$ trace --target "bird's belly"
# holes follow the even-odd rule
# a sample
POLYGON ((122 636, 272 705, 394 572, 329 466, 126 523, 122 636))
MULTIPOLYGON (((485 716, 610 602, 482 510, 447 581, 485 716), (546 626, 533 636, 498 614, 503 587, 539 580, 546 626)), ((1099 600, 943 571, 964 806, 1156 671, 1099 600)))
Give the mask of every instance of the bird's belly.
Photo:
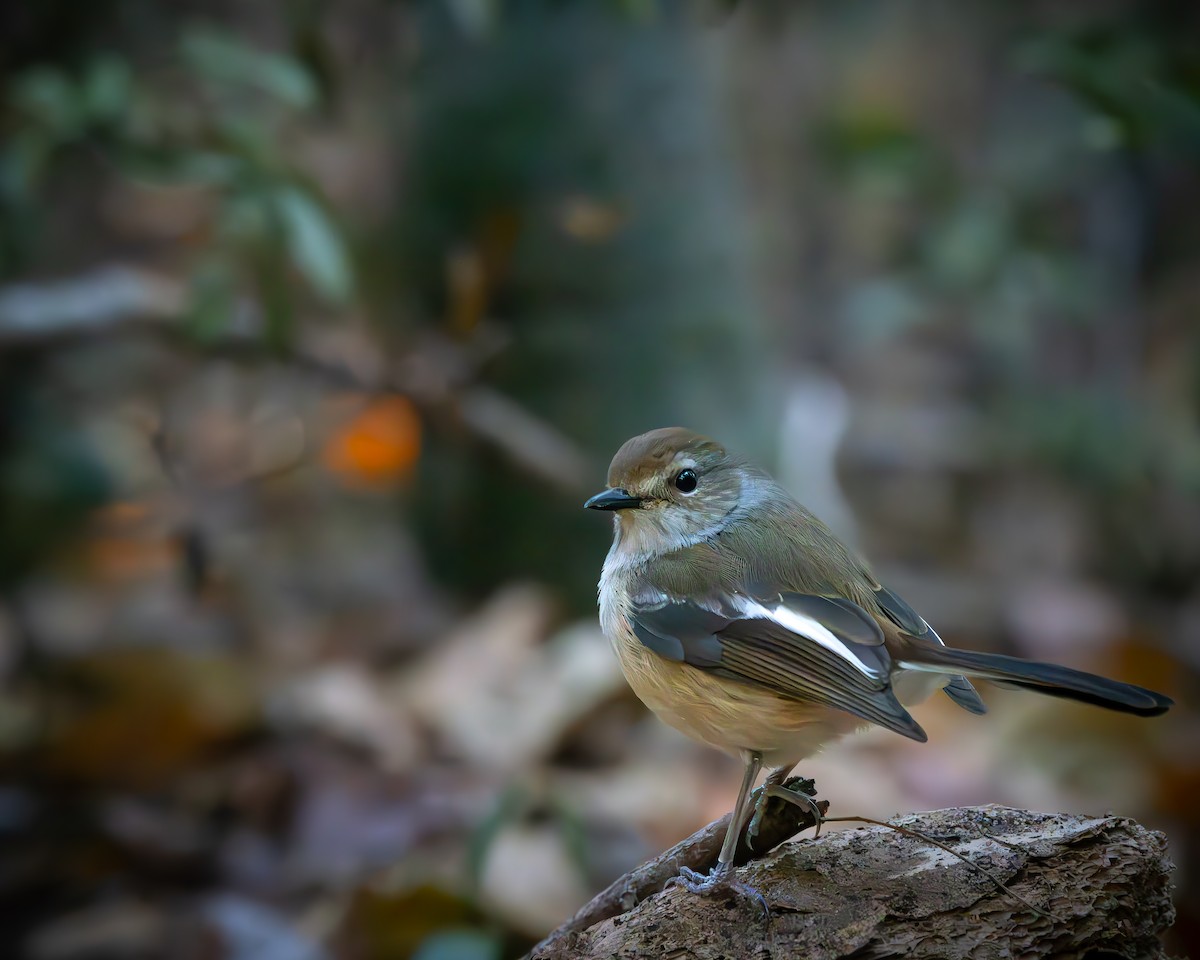
POLYGON ((848 713, 821 705, 784 699, 763 688, 721 678, 691 666, 664 658, 645 648, 627 628, 611 634, 624 674, 635 693, 662 721, 690 737, 736 756, 752 750, 762 753, 768 766, 792 764, 817 752, 827 743, 866 724, 863 720, 848 713))

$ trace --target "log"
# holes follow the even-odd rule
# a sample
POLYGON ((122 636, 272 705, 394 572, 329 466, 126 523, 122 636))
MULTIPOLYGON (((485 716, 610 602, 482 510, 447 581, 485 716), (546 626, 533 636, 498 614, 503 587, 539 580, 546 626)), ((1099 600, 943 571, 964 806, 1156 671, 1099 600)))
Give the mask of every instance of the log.
MULTIPOLYGON (((529 960, 554 944, 602 921, 625 913, 642 901, 664 890, 684 867, 704 873, 711 869, 716 862, 732 813, 720 818, 609 885, 539 943, 523 960, 529 960)), ((798 833, 815 825, 815 819, 804 807, 772 797, 768 799, 753 847, 744 832, 735 851, 734 863, 739 866, 763 855, 798 833)), ((815 797, 815 786, 811 779, 792 777, 784 785, 793 791, 815 797)), ((816 804, 823 816, 828 810, 828 801, 821 801, 816 804)), ((754 792, 757 804, 760 788, 754 792)))
POLYGON ((566 925, 533 949, 533 960, 582 960, 586 958, 736 958, 801 957, 824 960, 853 956, 858 960, 897 957, 961 958, 1114 956, 1136 960, 1166 957, 1159 937, 1174 921, 1166 837, 1124 817, 1047 814, 991 805, 931 811, 894 820, 895 824, 926 835, 961 854, 969 863, 920 839, 880 826, 843 831, 788 843, 734 871, 737 881, 760 892, 770 908, 766 916, 756 898, 740 895, 701 897, 672 884, 634 904, 628 897, 622 913, 585 924, 566 925))

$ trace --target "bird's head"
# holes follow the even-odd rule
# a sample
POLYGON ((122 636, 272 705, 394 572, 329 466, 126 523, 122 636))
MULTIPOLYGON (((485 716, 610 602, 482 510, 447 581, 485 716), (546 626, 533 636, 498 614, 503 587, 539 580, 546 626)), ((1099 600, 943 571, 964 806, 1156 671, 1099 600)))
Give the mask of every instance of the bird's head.
POLYGON ((625 548, 638 553, 662 553, 688 546, 718 532, 740 503, 749 471, 742 461, 732 456, 717 442, 683 428, 673 427, 654 430, 626 441, 614 456, 608 471, 608 489, 587 500, 584 507, 616 512, 616 539, 625 548))

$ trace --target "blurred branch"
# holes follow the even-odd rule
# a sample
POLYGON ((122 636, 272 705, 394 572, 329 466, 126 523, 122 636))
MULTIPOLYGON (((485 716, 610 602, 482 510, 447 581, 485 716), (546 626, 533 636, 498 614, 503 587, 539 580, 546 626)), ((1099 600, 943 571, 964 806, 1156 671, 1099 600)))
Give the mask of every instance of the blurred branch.
MULTIPOLYGON (((563 949, 569 953, 575 935, 604 921, 628 912, 647 899, 663 891, 684 865, 704 873, 714 867, 732 812, 708 825, 653 859, 624 875, 592 899, 569 920, 554 930, 531 951, 530 957, 558 955, 563 949)), ((802 831, 815 825, 810 812, 786 801, 773 797, 768 800, 755 849, 748 848, 744 836, 735 855, 735 863, 740 866, 755 858, 764 856, 775 847, 802 831)), ((812 781, 792 777, 787 786, 815 795, 812 781)), ((818 806, 823 814, 828 810, 828 801, 819 801, 818 806)))
POLYGON ((458 410, 464 421, 477 435, 506 451, 514 460, 551 483, 571 493, 583 489, 590 472, 588 462, 573 442, 510 398, 488 387, 477 386, 463 392, 458 401, 458 410))
POLYGON ((174 320, 181 316, 187 305, 187 290, 173 279, 141 269, 115 265, 100 268, 89 273, 63 281, 13 284, 0 290, 0 346, 94 336, 110 332, 115 327, 174 320))
MULTIPOLYGON (((369 392, 402 394, 427 413, 450 411, 475 435, 498 450, 514 464, 568 495, 584 493, 591 464, 572 440, 504 394, 474 382, 481 360, 462 347, 439 339, 406 354, 388 368, 374 363, 352 363, 331 359, 315 337, 310 343, 299 337, 286 356, 294 366, 335 386, 369 392)), ((220 337, 211 343, 188 337, 183 323, 190 303, 187 286, 167 276, 116 264, 59 282, 14 284, 0 290, 0 347, 37 347, 125 334, 146 334, 170 339, 174 346, 249 359, 277 359, 279 354, 263 345, 263 322, 252 305, 243 301, 220 337)))
POLYGON ((1174 920, 1165 837, 1125 818, 1043 814, 996 806, 933 811, 903 818, 902 825, 940 839, 973 863, 966 863, 935 848, 884 827, 827 834, 815 840, 787 845, 740 873, 739 879, 763 893, 772 911, 764 918, 759 902, 743 896, 721 904, 678 888, 640 903, 622 905, 621 920, 585 918, 559 929, 531 952, 534 959, 673 956, 683 944, 694 959, 770 955, 838 957, 972 957, 986 944, 997 954, 1033 957, 1107 955, 1158 960, 1166 956, 1159 938, 1174 920), (1008 885, 1003 891, 971 866, 984 864, 1008 885), (1039 913, 1027 909, 1009 892, 1039 906, 1039 913))

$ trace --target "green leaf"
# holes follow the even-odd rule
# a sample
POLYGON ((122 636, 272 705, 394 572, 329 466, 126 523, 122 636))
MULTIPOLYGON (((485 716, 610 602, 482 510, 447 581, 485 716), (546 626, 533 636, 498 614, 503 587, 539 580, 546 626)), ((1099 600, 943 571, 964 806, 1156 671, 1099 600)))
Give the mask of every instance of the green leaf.
POLYGON ((61 140, 73 139, 83 131, 85 124, 84 106, 79 88, 62 71, 51 68, 38 68, 28 72, 15 81, 11 98, 17 108, 27 113, 61 140))
POLYGON ((926 257, 931 274, 951 288, 965 289, 984 283, 996 268, 1013 244, 1010 214, 1005 204, 997 198, 970 196, 929 232, 926 257))
POLYGON ((0 155, 0 198, 25 204, 31 203, 36 182, 48 165, 53 148, 41 132, 25 129, 10 138, 0 155))
POLYGON ((299 63, 288 56, 251 47, 230 36, 205 27, 190 27, 183 35, 182 52, 186 61, 201 77, 217 84, 257 89, 295 108, 302 109, 314 105, 318 98, 318 87, 310 73, 299 63))
POLYGON ((307 278, 318 292, 330 301, 341 303, 349 299, 353 285, 348 257, 339 230, 320 204, 311 195, 296 187, 288 186, 276 192, 276 208, 285 233, 287 248, 292 262, 307 278))
POLYGON ((501 953, 501 946, 497 938, 483 932, 463 929, 442 931, 429 936, 412 955, 412 960, 499 960, 501 953))
POLYGON ((210 150, 194 150, 173 158, 169 173, 174 179, 215 186, 230 186, 243 174, 245 165, 240 158, 210 150))
POLYGON ((188 310, 186 327, 190 333, 202 342, 214 342, 227 330, 235 306, 233 273, 228 263, 215 257, 202 262, 192 277, 190 306, 188 310))
POLYGON ((131 69, 125 60, 112 56, 101 56, 91 63, 82 81, 82 103, 87 115, 92 122, 102 123, 114 122, 122 118, 133 95, 133 77, 131 69))
POLYGON ((460 29, 467 35, 475 39, 481 39, 490 35, 494 30, 500 13, 498 0, 449 0, 447 6, 460 29))
POLYGON ((506 788, 489 813, 476 827, 469 837, 467 855, 467 868, 471 884, 477 888, 482 880, 487 857, 492 845, 505 827, 519 819, 529 800, 525 791, 521 786, 513 784, 506 788))
POLYGON ((885 275, 853 286, 842 303, 842 316, 858 340, 865 342, 876 342, 890 339, 929 320, 931 308, 911 280, 897 275, 885 275))

